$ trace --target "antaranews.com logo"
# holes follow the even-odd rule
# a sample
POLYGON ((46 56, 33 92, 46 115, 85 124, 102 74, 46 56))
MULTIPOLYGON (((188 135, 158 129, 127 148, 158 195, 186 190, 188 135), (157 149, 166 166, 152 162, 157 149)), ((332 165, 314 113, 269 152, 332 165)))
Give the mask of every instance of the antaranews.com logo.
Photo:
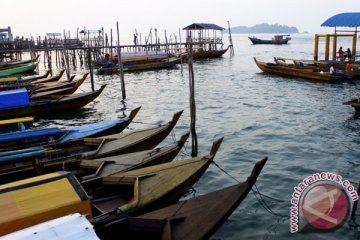
POLYGON ((320 172, 307 177, 294 188, 291 201, 290 217, 290 229, 291 233, 295 233, 306 227, 324 231, 330 231, 342 226, 349 215, 353 201, 358 200, 358 195, 355 189, 348 180, 343 180, 341 176, 331 172, 320 172))

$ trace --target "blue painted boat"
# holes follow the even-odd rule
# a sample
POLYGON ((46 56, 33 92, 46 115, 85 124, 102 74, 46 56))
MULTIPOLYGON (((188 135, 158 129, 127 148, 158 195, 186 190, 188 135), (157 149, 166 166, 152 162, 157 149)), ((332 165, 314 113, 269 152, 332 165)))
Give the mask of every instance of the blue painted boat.
POLYGON ((0 155, 0 163, 3 164, 10 162, 14 163, 15 162, 19 162, 23 160, 23 159, 36 158, 45 156, 45 149, 42 147, 35 147, 33 148, 16 150, 1 152, 0 155))
POLYGON ((118 119, 99 122, 97 123, 87 124, 66 129, 54 128, 48 128, 29 130, 12 132, 0 134, 0 150, 10 150, 33 146, 37 146, 52 143, 62 143, 67 141, 79 139, 89 137, 98 137, 112 134, 119 133, 127 127, 134 118, 140 109, 140 107, 136 108, 137 109, 132 110, 129 116, 122 117, 118 119))

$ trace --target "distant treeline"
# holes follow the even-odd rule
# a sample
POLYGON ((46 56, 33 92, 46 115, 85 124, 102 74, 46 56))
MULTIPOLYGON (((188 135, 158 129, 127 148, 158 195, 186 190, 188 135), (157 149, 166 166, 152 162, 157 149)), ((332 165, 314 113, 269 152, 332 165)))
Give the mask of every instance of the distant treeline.
POLYGON ((297 33, 299 32, 297 28, 295 27, 288 27, 290 26, 276 24, 272 25, 265 23, 261 23, 263 24, 258 24, 251 27, 243 26, 239 26, 231 28, 231 32, 234 33, 297 33))

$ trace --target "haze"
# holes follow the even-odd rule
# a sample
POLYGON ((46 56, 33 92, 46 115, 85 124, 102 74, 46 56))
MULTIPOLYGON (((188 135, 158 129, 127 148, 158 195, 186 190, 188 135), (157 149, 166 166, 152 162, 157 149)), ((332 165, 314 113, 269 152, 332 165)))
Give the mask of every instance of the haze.
POLYGON ((118 21, 122 40, 131 39, 135 29, 146 35, 151 27, 158 29, 159 33, 166 30, 168 34, 178 33, 179 29, 184 27, 194 22, 214 23, 226 28, 228 19, 232 26, 252 26, 260 23, 279 24, 297 27, 300 32, 320 33, 333 32, 331 28, 319 27, 325 20, 336 14, 346 12, 358 12, 360 8, 360 0, 312 0, 295 1, 287 0, 261 0, 253 1, 231 0, 185 0, 181 1, 149 0, 108 0, 104 1, 68 0, 57 1, 41 0, 19 0, 15 1, 1 1, 0 28, 11 26, 14 36, 43 36, 48 32, 58 32, 69 31, 73 35, 78 28, 97 29, 104 28, 107 33, 111 28, 116 31, 116 21, 118 21))

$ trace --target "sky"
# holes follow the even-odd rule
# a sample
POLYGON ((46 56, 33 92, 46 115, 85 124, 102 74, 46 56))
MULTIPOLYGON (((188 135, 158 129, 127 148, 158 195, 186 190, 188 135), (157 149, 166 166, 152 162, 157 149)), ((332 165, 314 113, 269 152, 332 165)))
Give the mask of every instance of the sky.
POLYGON ((13 36, 39 36, 44 37, 47 32, 60 32, 69 31, 73 37, 78 28, 93 30, 104 28, 105 32, 112 30, 115 38, 116 34, 116 22, 119 22, 120 39, 121 43, 132 39, 135 29, 144 36, 149 33, 150 28, 157 28, 159 35, 166 30, 167 35, 178 34, 180 29, 192 23, 214 23, 227 29, 227 21, 230 21, 231 27, 240 26, 251 26, 262 23, 277 24, 297 27, 300 32, 319 33, 333 32, 332 28, 319 26, 328 18, 339 13, 360 11, 360 0, 257 0, 183 0, 179 1, 163 0, 109 0, 101 1, 79 0, 62 0, 58 1, 48 0, 18 0, 14 1, 2 1, 0 5, 0 29, 11 25, 13 36))

